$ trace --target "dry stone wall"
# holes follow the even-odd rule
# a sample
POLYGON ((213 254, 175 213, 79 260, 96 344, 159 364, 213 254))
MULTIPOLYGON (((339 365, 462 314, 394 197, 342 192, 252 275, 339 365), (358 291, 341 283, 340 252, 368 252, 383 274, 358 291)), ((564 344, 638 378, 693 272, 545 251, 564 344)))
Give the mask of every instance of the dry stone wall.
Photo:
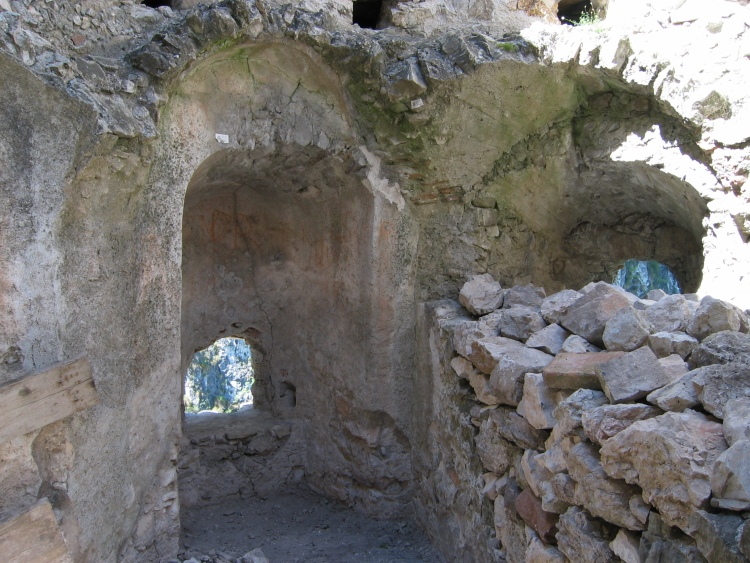
MULTIPOLYGON (((432 350, 433 369, 442 379, 450 375, 469 384, 453 382, 454 395, 441 395, 457 431, 465 434, 468 421, 476 428, 473 451, 452 447, 461 468, 461 487, 430 480, 434 498, 420 497, 424 513, 440 510, 439 494, 470 498, 459 505, 472 507, 481 532, 460 525, 459 539, 470 535, 478 544, 475 561, 643 561, 647 560, 746 561, 750 554, 742 516, 750 507, 746 432, 750 366, 750 342, 748 312, 714 298, 651 292, 652 299, 641 299, 607 283, 590 284, 578 291, 567 290, 547 296, 542 288, 529 285, 504 289, 488 275, 472 277, 463 287, 458 300, 473 314, 448 301, 429 305, 430 342, 443 348, 432 350), (489 543, 485 532, 494 525, 496 544, 489 543), (488 523, 486 511, 493 504, 493 520, 488 523)), ((435 454, 450 445, 444 441, 435 447, 435 454)), ((444 435, 438 429, 431 429, 433 439, 444 435)))

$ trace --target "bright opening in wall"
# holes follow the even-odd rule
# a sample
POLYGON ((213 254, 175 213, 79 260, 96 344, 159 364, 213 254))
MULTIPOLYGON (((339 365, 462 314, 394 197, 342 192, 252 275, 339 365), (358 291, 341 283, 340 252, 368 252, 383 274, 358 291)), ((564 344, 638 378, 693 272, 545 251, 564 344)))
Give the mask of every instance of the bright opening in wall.
POLYGON ((590 20, 594 20, 594 9, 590 0, 561 0, 558 5, 558 18, 561 23, 569 25, 578 25, 586 23, 590 20))
POLYGON ((251 348, 242 338, 221 338, 205 349, 195 353, 186 373, 183 401, 186 413, 196 413, 201 411, 232 412, 239 410, 243 406, 252 404, 253 400, 251 388, 254 381, 251 348))
POLYGON ((653 260, 649 261, 628 260, 617 273, 613 283, 634 294, 641 298, 645 298, 650 290, 659 289, 668 294, 674 294, 681 293, 681 288, 675 276, 667 266, 653 260))

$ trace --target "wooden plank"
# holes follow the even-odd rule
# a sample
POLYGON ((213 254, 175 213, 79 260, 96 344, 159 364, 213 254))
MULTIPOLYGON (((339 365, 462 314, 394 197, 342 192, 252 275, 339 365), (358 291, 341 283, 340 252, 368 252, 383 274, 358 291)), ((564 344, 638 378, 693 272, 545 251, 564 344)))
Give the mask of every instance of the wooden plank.
POLYGON ((3 563, 72 563, 72 558, 68 551, 50 503, 45 497, 27 511, 13 519, 0 525, 0 551, 3 563))
POLYGON ((0 386, 0 442, 9 440, 13 438, 41 428, 98 403, 98 398, 90 366, 86 357, 60 364, 39 373, 27 376, 0 386))

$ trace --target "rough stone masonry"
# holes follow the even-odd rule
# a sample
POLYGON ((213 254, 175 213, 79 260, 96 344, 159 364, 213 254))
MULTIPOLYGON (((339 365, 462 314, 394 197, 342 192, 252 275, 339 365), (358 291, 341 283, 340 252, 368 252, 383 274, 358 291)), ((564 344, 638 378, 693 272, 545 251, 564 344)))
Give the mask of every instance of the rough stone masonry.
MULTIPOLYGON (((99 403, 42 428, 0 443, 0 525, 48 498, 72 560, 85 562, 166 561, 178 552, 180 481, 209 484, 212 469, 189 464, 192 448, 181 451, 183 374, 193 352, 224 336, 244 337, 256 352, 254 400, 262 415, 270 463, 264 487, 302 480, 315 490, 377 516, 415 515, 448 561, 548 560, 583 552, 609 559, 638 549, 725 561, 744 552, 727 540, 746 507, 743 454, 746 308, 750 306, 750 204, 746 184, 750 162, 750 18, 745 0, 611 0, 589 25, 560 26, 555 1, 385 2, 376 30, 353 26, 350 0, 171 2, 154 9, 132 0, 0 0, 0 384, 83 356, 91 367, 99 403), (688 296, 645 303, 598 284, 582 297, 571 289, 611 280, 625 259, 654 259, 670 267, 688 296), (445 327, 469 314, 451 300, 472 275, 489 275, 503 287, 547 287, 555 299, 530 288, 503 293, 504 310, 490 297, 467 301, 482 318, 454 347, 445 327), (499 407, 471 415, 459 377, 447 369, 453 359, 482 404, 499 407), (655 474, 640 454, 650 448, 660 451, 670 472, 655 474), (481 497, 482 473, 497 475, 481 497)), ((235 454, 265 455, 266 446, 218 436, 235 454)), ((237 490, 253 490, 253 482, 237 482, 237 490)))

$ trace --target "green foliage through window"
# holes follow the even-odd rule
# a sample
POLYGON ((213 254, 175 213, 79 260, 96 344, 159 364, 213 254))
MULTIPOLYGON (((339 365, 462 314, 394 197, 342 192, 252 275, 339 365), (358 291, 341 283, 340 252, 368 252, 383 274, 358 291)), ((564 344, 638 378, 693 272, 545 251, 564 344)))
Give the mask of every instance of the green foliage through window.
POLYGON ((193 413, 205 410, 220 412, 232 412, 238 410, 243 404, 252 403, 251 387, 253 383, 252 355, 250 347, 244 340, 237 338, 222 338, 207 348, 195 354, 186 374, 184 402, 186 412, 193 413))
POLYGON ((669 294, 681 293, 681 289, 676 279, 668 267, 655 261, 649 261, 627 260, 616 275, 613 283, 634 294, 641 298, 645 297, 651 289, 660 289, 669 294))

